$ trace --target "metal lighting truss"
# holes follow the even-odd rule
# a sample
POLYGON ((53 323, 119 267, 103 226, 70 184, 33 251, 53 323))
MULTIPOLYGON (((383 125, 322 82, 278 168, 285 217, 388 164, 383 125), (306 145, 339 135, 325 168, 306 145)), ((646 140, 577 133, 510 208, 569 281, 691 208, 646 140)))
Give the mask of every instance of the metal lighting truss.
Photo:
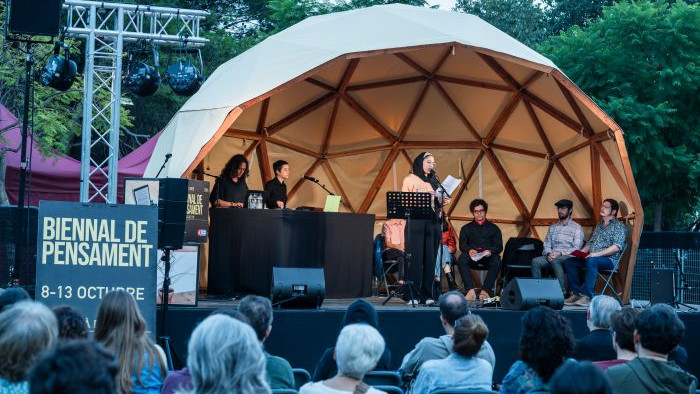
POLYGON ((81 177, 80 202, 90 202, 99 197, 107 203, 116 203, 117 191, 117 169, 120 125, 120 104, 122 73, 122 62, 124 43, 142 40, 168 46, 203 46, 208 40, 200 36, 200 21, 209 14, 204 11, 139 5, 77 0, 66 0, 63 7, 67 11, 65 36, 86 38, 86 48, 82 134, 81 177), (106 150, 107 154, 104 159, 95 157, 106 150), (105 95, 109 95, 109 101, 104 100, 105 95))

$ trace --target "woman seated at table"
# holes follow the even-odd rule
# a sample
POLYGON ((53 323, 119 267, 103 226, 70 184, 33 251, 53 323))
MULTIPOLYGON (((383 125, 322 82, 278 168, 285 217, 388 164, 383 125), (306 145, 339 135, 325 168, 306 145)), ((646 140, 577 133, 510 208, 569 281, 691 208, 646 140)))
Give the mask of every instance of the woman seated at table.
POLYGON ((217 178, 210 195, 210 201, 213 207, 227 208, 231 207, 236 208, 243 208, 247 197, 248 189, 245 178, 249 175, 248 161, 245 156, 241 154, 235 154, 226 164, 221 173, 219 178, 217 178))

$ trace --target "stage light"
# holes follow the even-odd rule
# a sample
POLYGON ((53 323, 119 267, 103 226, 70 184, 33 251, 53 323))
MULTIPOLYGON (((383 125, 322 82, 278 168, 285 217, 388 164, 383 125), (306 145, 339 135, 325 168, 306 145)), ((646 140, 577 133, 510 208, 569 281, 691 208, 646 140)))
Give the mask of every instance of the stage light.
POLYGON ((161 78, 157 69, 141 61, 129 62, 128 72, 124 78, 123 84, 128 90, 137 95, 142 97, 149 96, 155 93, 160 85, 161 78))
POLYGON ((172 52, 177 55, 176 61, 171 62, 167 69, 166 76, 167 81, 172 90, 178 95, 187 96, 191 95, 198 91, 204 79, 204 77, 200 71, 203 67, 201 52, 197 49, 191 49, 183 47, 172 52), (199 60, 200 68, 198 69, 193 62, 195 53, 199 60))
POLYGON ((75 62, 69 59, 69 55, 68 46, 62 43, 56 42, 54 49, 54 53, 48 60, 38 78, 42 85, 51 87, 60 91, 67 91, 72 85, 75 79, 77 72, 77 66, 75 62), (62 46, 66 47, 66 55, 62 57, 59 53, 62 46))

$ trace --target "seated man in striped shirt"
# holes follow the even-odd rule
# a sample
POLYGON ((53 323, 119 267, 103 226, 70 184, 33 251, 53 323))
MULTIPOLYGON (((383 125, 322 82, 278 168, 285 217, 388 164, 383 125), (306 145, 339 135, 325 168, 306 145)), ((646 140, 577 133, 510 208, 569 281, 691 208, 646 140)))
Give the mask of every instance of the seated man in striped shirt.
POLYGON ((584 234, 582 227, 571 219, 573 211, 573 204, 571 200, 566 199, 562 199, 555 203, 557 210, 559 221, 549 227, 544 243, 543 255, 532 259, 531 272, 533 278, 542 278, 542 268, 550 267, 558 280, 565 298, 566 296, 566 289, 565 274, 563 266, 563 262, 571 257, 572 252, 581 248, 583 244, 584 234))

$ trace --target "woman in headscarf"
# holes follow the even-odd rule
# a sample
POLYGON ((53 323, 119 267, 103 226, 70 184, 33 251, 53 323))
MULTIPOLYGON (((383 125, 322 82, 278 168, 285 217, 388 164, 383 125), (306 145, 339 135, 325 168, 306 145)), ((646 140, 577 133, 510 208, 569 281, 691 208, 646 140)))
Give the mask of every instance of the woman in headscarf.
MULTIPOLYGON (((407 227, 406 240, 406 253, 411 253, 410 265, 407 261, 405 266, 406 279, 413 282, 414 289, 419 293, 414 295, 421 303, 432 304, 437 294, 433 294, 434 273, 441 230, 439 225, 440 209, 440 202, 436 196, 436 191, 440 185, 434 170, 435 164, 435 157, 430 152, 422 152, 413 160, 412 173, 403 179, 402 192, 415 192, 430 193, 432 197, 432 204, 435 215, 429 219, 410 219, 410 223, 407 227)), ((406 291, 403 297, 410 303, 410 292, 406 291)), ((445 196, 444 203, 449 204, 449 198, 445 196)))

